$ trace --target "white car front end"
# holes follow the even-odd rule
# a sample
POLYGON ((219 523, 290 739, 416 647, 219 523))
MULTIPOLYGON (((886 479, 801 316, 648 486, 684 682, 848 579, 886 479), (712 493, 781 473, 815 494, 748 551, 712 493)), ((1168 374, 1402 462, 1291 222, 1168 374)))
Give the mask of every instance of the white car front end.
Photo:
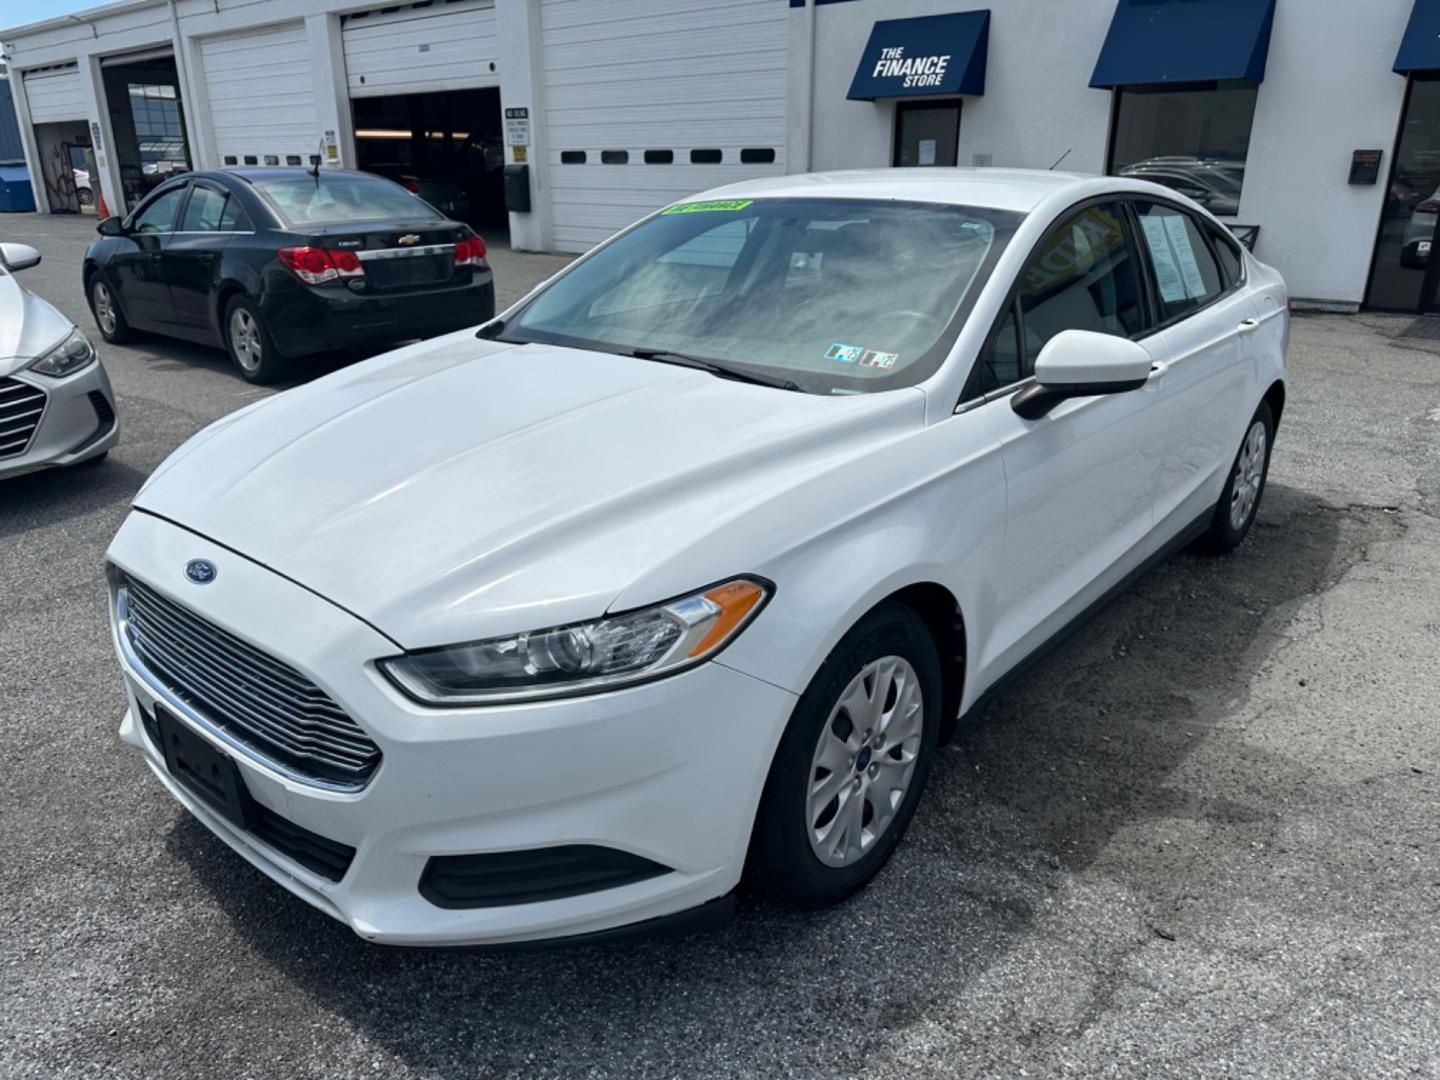
POLYGON ((65 316, 45 301, 24 289, 4 263, 16 270, 39 261, 38 254, 24 245, 2 244, 0 249, 0 480, 47 468, 73 465, 99 457, 118 444, 119 428, 110 381, 90 342, 65 316))

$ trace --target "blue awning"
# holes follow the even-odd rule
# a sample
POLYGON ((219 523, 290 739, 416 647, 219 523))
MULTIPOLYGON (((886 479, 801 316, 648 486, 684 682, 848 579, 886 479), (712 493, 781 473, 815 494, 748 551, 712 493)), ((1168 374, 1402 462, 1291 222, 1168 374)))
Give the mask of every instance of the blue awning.
POLYGON ((1440 71, 1440 3, 1435 0, 1415 0, 1407 27, 1392 69, 1402 75, 1417 72, 1440 71))
POLYGON ((1089 85, 1097 88, 1236 80, 1259 84, 1263 79, 1274 14, 1274 0, 1118 0, 1117 7, 1089 85))
POLYGON ((876 22, 847 96, 851 100, 873 100, 883 97, 944 94, 982 95, 984 91, 990 10, 965 12, 876 22))

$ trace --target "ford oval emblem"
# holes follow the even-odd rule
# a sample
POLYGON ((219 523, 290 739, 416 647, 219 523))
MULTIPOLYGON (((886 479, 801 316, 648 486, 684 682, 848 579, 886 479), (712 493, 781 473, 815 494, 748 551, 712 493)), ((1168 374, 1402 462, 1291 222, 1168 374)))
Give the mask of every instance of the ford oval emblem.
POLYGON ((185 567, 186 577, 194 584, 205 585, 214 581, 218 573, 216 566, 208 560, 202 559, 195 559, 188 562, 185 567))

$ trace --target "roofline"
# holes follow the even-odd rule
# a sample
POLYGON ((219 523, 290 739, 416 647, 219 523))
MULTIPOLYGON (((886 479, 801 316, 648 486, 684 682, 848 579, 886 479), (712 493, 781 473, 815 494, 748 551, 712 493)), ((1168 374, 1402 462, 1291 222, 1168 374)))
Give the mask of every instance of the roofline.
POLYGON ((148 8, 163 6, 168 0, 118 0, 118 2, 106 4, 83 11, 9 28, 0 29, 0 42, 10 43, 16 35, 22 35, 78 24, 86 24, 110 15, 148 8))

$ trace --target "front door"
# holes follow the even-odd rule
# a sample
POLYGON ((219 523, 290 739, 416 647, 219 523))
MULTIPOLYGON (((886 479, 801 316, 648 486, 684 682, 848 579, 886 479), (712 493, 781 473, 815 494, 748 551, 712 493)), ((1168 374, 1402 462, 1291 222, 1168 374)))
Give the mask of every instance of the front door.
POLYGON ((956 166, 958 157, 958 142, 961 106, 959 99, 946 101, 906 102, 897 103, 893 165, 898 166, 956 166))
POLYGON ((229 195, 217 186, 204 181, 195 181, 180 227, 170 237, 163 251, 164 270, 178 331, 188 337, 205 341, 215 341, 217 333, 215 303, 222 250, 233 234, 226 227, 226 209, 229 195))
POLYGON ((1376 242, 1365 304, 1372 309, 1423 313, 1438 311, 1437 292, 1440 288, 1440 259, 1437 255, 1437 226, 1440 222, 1440 76, 1413 76, 1408 91, 1376 242))
POLYGON ((128 222, 110 262, 118 299, 126 318, 134 325, 167 328, 176 324, 163 264, 163 249, 176 228, 184 201, 187 185, 183 183, 162 191, 140 207, 128 222))
MULTIPOLYGON (((1146 557, 1152 537, 1153 509, 1166 440, 1166 406, 1161 396, 1147 389, 1067 400, 1036 421, 1015 414, 1006 395, 990 403, 1001 445, 1007 485, 1007 524, 996 601, 997 620, 981 661, 981 681, 1012 667, 1146 557)), ((1142 268, 1119 203, 1096 203, 1077 210, 1042 240, 1021 274, 1015 299, 985 360, 996 386, 1031 376, 1041 348, 1062 330, 1077 328, 1136 339, 1160 363, 1166 358, 1164 334, 1152 333, 1142 294, 1142 268)))

